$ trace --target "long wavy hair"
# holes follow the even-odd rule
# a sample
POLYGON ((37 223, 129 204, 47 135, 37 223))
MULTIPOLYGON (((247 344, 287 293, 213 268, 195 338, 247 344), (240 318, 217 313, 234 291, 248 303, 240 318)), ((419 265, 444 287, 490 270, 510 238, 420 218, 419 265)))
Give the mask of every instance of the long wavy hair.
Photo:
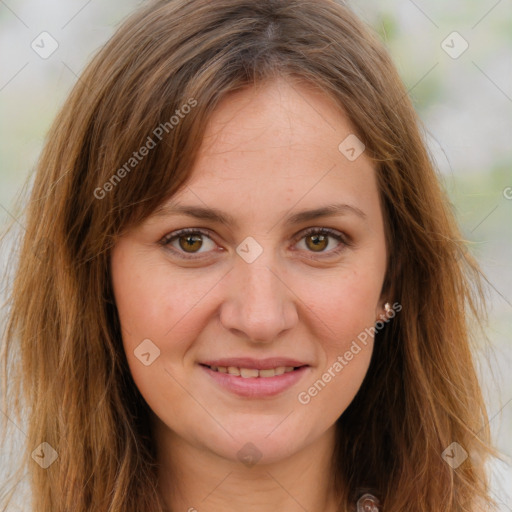
POLYGON ((385 293, 404 308, 377 336, 369 370, 356 397, 338 420, 333 482, 340 490, 340 511, 353 510, 358 494, 368 489, 378 497, 385 512, 456 512, 481 510, 490 502, 485 463, 494 452, 490 445, 487 413, 476 374, 472 336, 485 313, 479 268, 465 248, 425 143, 424 131, 395 68, 382 43, 343 2, 330 0, 157 0, 144 5, 128 18, 85 69, 51 128, 36 170, 22 221, 26 229, 16 247, 3 341, 4 398, 7 415, 24 425, 26 447, 17 474, 28 473, 34 512, 133 512, 166 510, 157 490, 156 450, 151 434, 148 407, 133 382, 124 353, 110 275, 109 254, 121 234, 142 221, 185 184, 194 163, 208 120, 221 99, 231 92, 280 77, 313 84, 336 101, 348 115, 375 166, 385 221, 389 261, 384 284, 385 293), (30 455, 44 441, 53 447, 59 458, 45 470, 30 455), (455 470, 441 454, 456 441, 470 456, 455 470), (148 143, 150 136, 156 145, 134 164, 133 153, 148 143), (178 124, 169 120, 181 112, 178 124))

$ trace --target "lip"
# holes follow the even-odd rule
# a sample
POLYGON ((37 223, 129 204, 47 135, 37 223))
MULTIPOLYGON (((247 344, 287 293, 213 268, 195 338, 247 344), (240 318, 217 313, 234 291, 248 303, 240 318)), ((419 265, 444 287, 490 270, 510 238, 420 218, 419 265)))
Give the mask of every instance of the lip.
MULTIPOLYGON (((257 399, 274 397, 289 389, 298 383, 310 370, 310 365, 286 364, 292 362, 292 360, 279 359, 283 364, 279 363, 277 366, 301 366, 290 372, 271 377, 255 377, 245 378, 212 370, 204 363, 199 366, 218 386, 240 397, 257 399)), ((234 361, 240 361, 240 359, 233 359, 229 360, 219 360, 220 364, 218 366, 238 366, 238 364, 230 364, 234 361), (229 365, 225 361, 230 361, 229 365)), ((266 361, 267 367, 255 366, 240 366, 244 368, 268 369, 275 367, 266 361)), ((257 362, 261 366, 261 360, 257 362)), ((217 366, 216 363, 210 366, 217 366)))
POLYGON ((228 358, 213 360, 202 361, 200 364, 208 366, 225 367, 233 366, 233 367, 262 370, 274 368, 282 366, 287 367, 295 367, 310 366, 306 363, 298 360, 287 358, 277 357, 262 359, 258 359, 242 357, 240 358, 228 358))

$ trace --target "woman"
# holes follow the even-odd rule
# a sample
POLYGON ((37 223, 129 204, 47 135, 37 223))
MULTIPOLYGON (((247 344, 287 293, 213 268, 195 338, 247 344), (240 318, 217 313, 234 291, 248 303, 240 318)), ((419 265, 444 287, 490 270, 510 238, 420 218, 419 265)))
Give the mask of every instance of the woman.
POLYGON ((232 511, 481 511, 490 503, 483 464, 490 453, 487 418, 470 351, 467 313, 480 320, 477 265, 461 248, 460 237, 421 137, 418 119, 386 50, 345 5, 332 1, 167 0, 148 3, 127 20, 86 69, 55 122, 42 155, 27 212, 26 231, 13 287, 4 361, 19 352, 19 364, 4 368, 29 411, 27 453, 35 511, 232 511))

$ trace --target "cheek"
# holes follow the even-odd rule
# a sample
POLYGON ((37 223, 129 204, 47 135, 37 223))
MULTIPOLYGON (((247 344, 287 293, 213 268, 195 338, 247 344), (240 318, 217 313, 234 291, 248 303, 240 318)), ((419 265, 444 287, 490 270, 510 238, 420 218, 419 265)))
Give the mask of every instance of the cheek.
POLYGON ((330 425, 338 419, 350 404, 357 393, 366 375, 371 359, 373 347, 373 328, 375 324, 375 309, 380 294, 379 279, 368 279, 368 273, 364 278, 356 271, 325 282, 315 290, 311 290, 307 303, 315 313, 311 316, 319 346, 323 354, 321 365, 297 397, 300 407, 304 407, 309 417, 322 419, 322 426, 330 425))
POLYGON ((371 264, 363 258, 358 265, 353 265, 330 275, 324 275, 321 280, 307 279, 307 285, 298 292, 311 312, 309 316, 315 338, 322 353, 322 362, 309 383, 301 390, 302 394, 298 396, 298 402, 307 408, 311 416, 321 415, 327 423, 335 421, 349 405, 357 393, 368 370, 373 348, 373 330, 376 320, 376 310, 380 297, 380 293, 384 272, 384 265, 371 264))
POLYGON ((182 382, 182 376, 174 370, 181 366, 191 339, 195 338, 202 328, 194 307, 205 294, 204 286, 197 282, 191 283, 175 274, 171 276, 166 266, 152 261, 142 253, 134 251, 120 243, 112 253, 111 270, 116 305, 122 329, 122 342, 132 377, 139 391, 153 411, 167 410, 171 417, 177 404, 185 400, 173 377, 182 382))
POLYGON ((319 424, 313 427, 321 431, 336 422, 353 400, 359 390, 367 372, 371 357, 372 349, 371 342, 366 345, 360 344, 354 353, 350 349, 353 345, 349 344, 349 350, 333 354, 332 360, 314 380, 309 383, 309 387, 302 389, 297 397, 299 407, 304 408, 306 416, 314 418, 314 422, 319 424), (351 360, 346 359, 347 352, 351 354, 351 360))
POLYGON ((123 329, 123 337, 128 349, 146 338, 152 339, 157 345, 163 345, 165 340, 173 338, 173 347, 178 347, 185 333, 190 337, 191 330, 200 330, 201 322, 195 312, 207 295, 209 290, 213 288, 218 277, 205 273, 204 278, 190 279, 176 271, 171 273, 166 262, 156 262, 143 255, 131 255, 120 247, 112 256, 112 278, 117 309, 123 329))
POLYGON ((316 281, 313 287, 309 279, 308 286, 299 292, 312 313, 311 321, 317 325, 317 330, 322 328, 323 334, 317 338, 324 341, 326 351, 344 351, 346 346, 362 332, 375 324, 377 317, 376 313, 378 306, 382 281, 382 275, 366 271, 360 268, 330 276, 324 276, 321 281, 316 281))
POLYGON ((203 276, 193 279, 175 269, 171 274, 166 262, 151 260, 139 252, 131 252, 120 245, 112 256, 112 278, 116 303, 122 329, 122 342, 132 377, 137 387, 148 404, 155 411, 179 409, 181 403, 189 403, 190 399, 178 383, 184 382, 195 361, 191 348, 207 326, 208 320, 214 312, 216 285, 224 274, 206 269, 203 276))

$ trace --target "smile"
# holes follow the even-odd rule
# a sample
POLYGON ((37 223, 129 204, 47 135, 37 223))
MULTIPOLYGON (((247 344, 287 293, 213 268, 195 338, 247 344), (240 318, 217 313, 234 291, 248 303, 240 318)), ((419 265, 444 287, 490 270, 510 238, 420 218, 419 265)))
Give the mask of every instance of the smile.
POLYGON ((294 366, 277 366, 273 368, 266 368, 262 369, 241 367, 237 366, 220 366, 201 364, 199 366, 207 375, 216 389, 245 398, 256 399, 261 399, 274 397, 297 385, 297 384, 305 375, 310 373, 311 369, 310 365, 294 366))
POLYGON ((274 368, 267 369, 243 368, 231 366, 227 367, 221 366, 207 366, 213 371, 240 377, 245 378, 267 378, 282 375, 293 371, 301 367, 289 367, 281 366, 274 368))

